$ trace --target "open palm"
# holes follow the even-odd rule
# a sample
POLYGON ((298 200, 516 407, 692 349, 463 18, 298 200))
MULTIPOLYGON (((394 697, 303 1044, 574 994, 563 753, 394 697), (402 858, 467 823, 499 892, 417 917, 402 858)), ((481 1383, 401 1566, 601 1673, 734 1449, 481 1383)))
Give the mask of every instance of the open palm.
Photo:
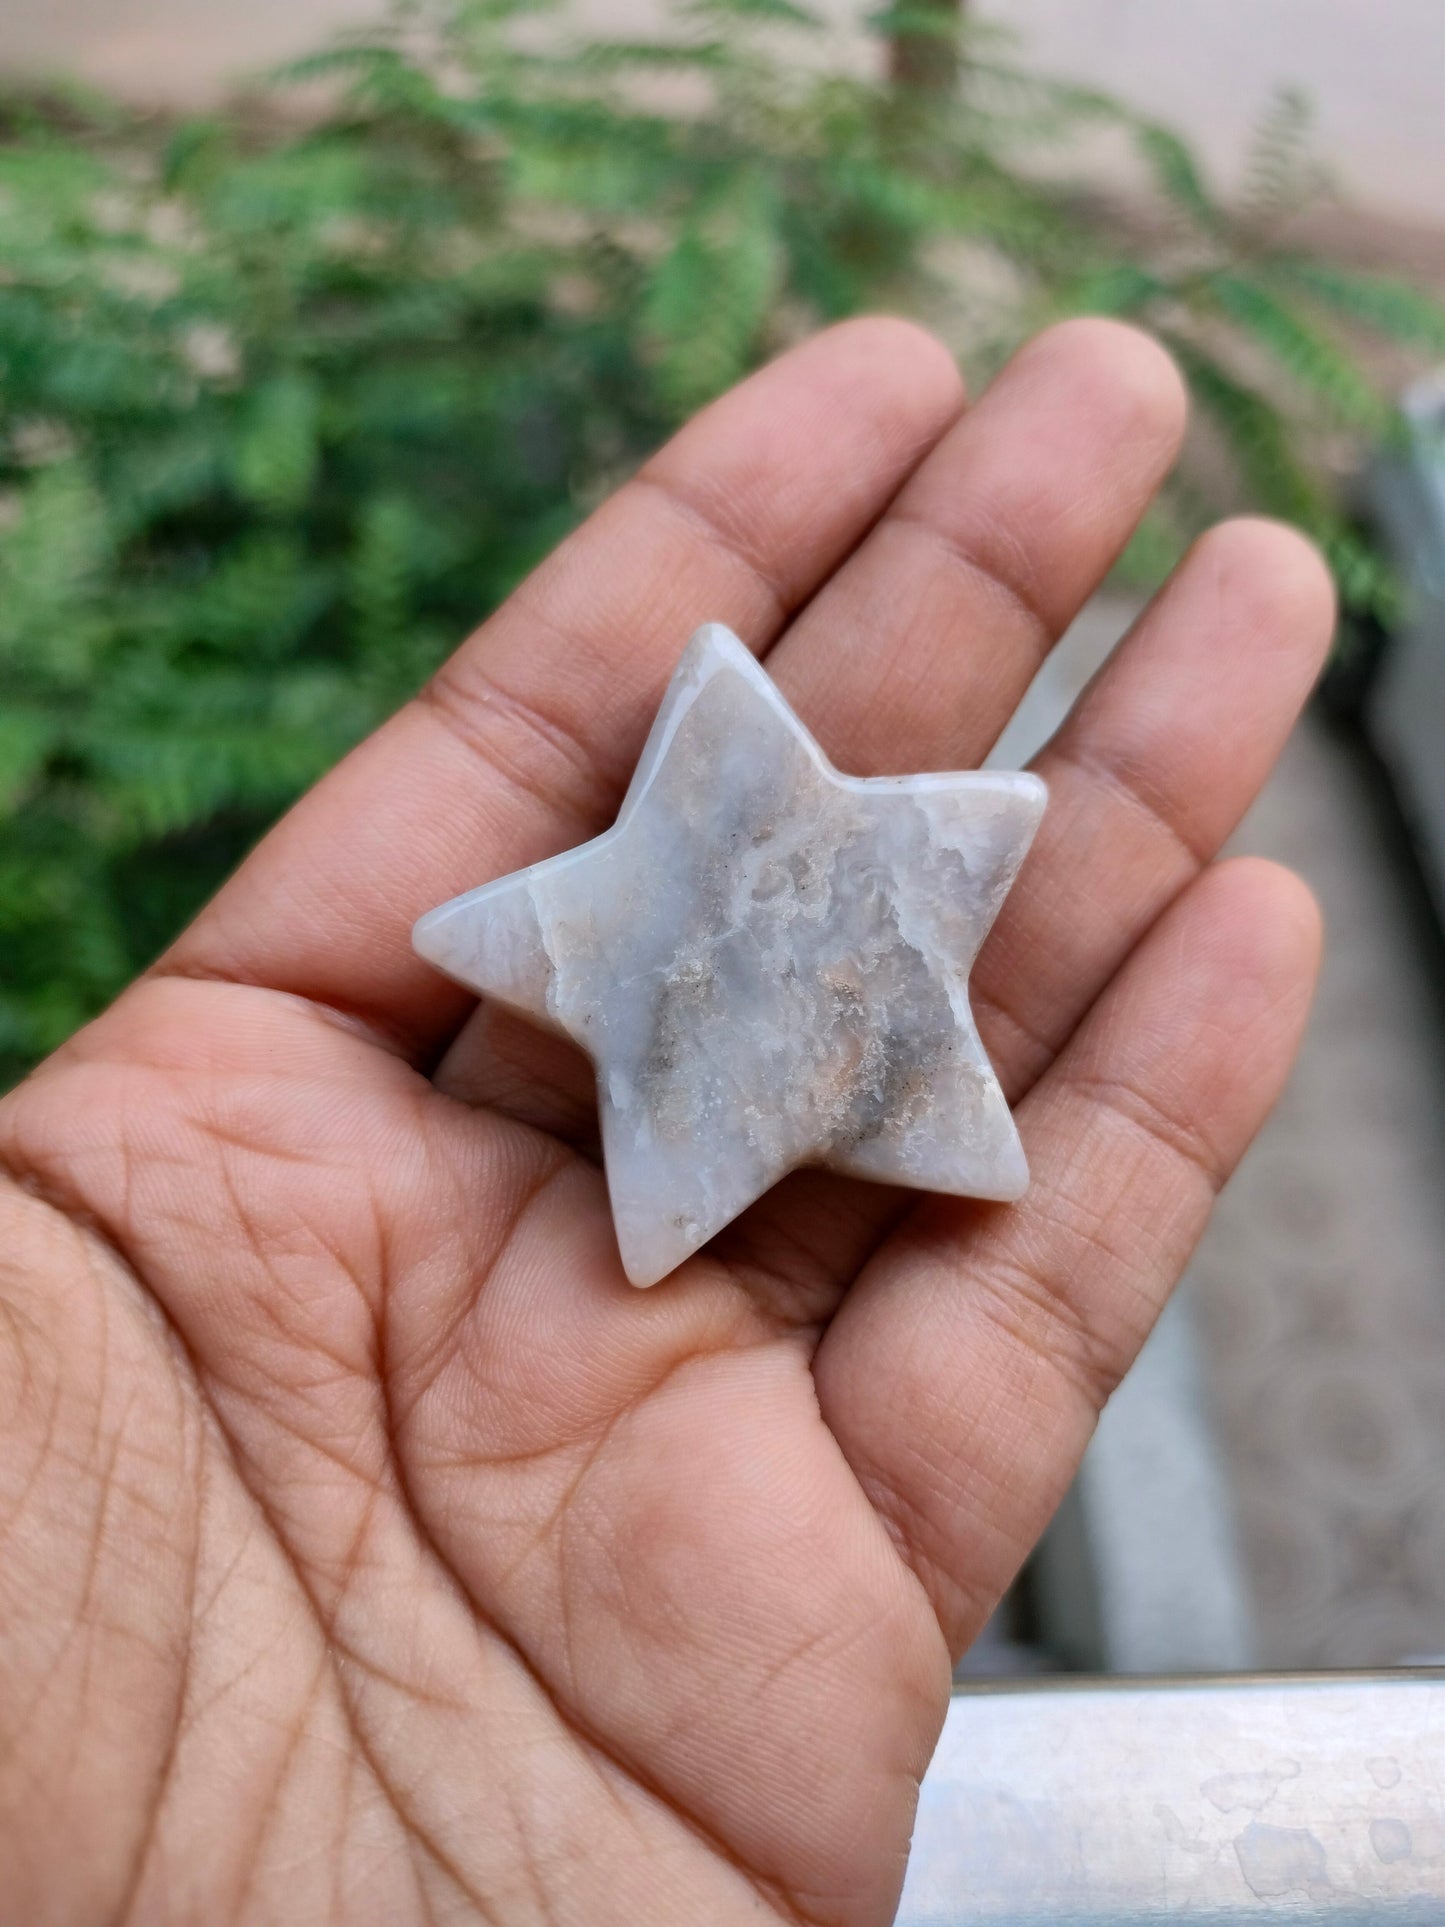
POLYGON ((0 1916, 6 1923, 471 1919, 510 1923, 887 1923, 901 1882, 917 1785, 942 1719, 951 1657, 970 1641, 1037 1536, 1292 1058, 1314 976, 1317 918, 1303 887, 1268 864, 1211 861, 1269 767, 1317 667, 1331 624, 1329 583, 1306 545, 1270 524, 1233 523, 1201 542, 1038 760, 1053 802, 973 982, 979 1025, 1017 1112, 1035 1181, 1019 1207, 917 1199, 801 1172, 655 1291, 635 1293, 620 1274, 580 1064, 565 1047, 475 1009, 409 952, 412 918, 441 899, 587 838, 610 820, 680 647, 701 620, 724 620, 752 644, 837 764, 862 774, 966 766, 985 753, 1048 646, 1112 562, 1173 457, 1184 419, 1179 381, 1157 348, 1111 323, 1071 323, 1037 340, 967 413, 945 351, 902 322, 841 326, 775 363, 701 416, 565 544, 415 700, 298 806, 159 965, 0 1106, 0 1751, 0 1916))

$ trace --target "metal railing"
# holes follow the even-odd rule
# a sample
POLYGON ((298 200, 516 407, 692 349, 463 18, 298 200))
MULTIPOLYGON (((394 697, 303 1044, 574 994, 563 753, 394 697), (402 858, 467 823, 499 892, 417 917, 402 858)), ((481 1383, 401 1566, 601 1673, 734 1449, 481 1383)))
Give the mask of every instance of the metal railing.
POLYGON ((1151 1682, 1085 1679, 982 1685, 957 1692, 923 1790, 899 1927, 1043 1926, 1086 1927, 1211 1927, 1268 1919, 1355 1927, 1445 1927, 1445 1669, 1363 1676, 1249 1676, 1151 1682))

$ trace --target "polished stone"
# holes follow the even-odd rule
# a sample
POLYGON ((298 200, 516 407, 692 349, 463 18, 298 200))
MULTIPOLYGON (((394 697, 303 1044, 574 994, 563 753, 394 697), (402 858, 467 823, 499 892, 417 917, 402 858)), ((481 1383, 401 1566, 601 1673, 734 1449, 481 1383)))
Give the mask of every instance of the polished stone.
POLYGON ((968 1008, 967 974, 1027 851, 1046 799, 1035 776, 986 772, 861 779, 834 770, 760 665, 730 630, 710 623, 693 637, 670 684, 615 826, 589 844, 463 895, 422 917, 413 934, 418 952, 464 985, 574 1039, 596 1063, 603 1144, 622 1265, 635 1285, 656 1283, 794 1167, 809 1164, 868 1179, 987 1199, 1016 1200, 1028 1183, 1024 1152, 968 1008))

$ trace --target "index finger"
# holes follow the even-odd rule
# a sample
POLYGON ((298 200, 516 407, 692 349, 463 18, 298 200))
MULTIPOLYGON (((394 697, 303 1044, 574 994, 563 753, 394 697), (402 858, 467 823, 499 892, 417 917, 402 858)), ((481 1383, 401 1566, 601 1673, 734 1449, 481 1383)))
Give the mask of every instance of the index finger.
POLYGON ((611 820, 667 679, 688 636, 703 620, 722 620, 760 651, 860 539, 963 406, 953 359, 934 338, 904 321, 871 319, 841 324, 783 356, 704 411, 554 553, 415 698, 306 796, 260 845, 156 969, 280 988, 358 1015, 416 1058, 436 1052, 473 1001, 413 956, 410 924, 433 904, 593 835, 611 820))

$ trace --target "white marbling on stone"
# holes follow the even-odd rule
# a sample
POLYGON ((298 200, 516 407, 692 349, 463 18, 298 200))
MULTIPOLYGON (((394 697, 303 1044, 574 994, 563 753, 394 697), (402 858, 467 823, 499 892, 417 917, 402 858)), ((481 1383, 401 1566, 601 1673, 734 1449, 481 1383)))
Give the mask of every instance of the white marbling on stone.
POLYGON ((874 1180, 988 1199, 1017 1199, 1029 1178, 1019 1138, 974 1026, 966 991, 968 972, 1024 857, 1045 805, 1045 785, 1032 775, 986 772, 859 780, 835 772, 754 657, 727 628, 710 623, 695 634, 674 674, 615 826, 589 844, 463 895, 422 917, 413 934, 418 952, 464 985, 574 1039, 596 1063, 603 1143, 622 1264, 635 1285, 658 1281, 789 1171, 808 1163, 874 1180))

